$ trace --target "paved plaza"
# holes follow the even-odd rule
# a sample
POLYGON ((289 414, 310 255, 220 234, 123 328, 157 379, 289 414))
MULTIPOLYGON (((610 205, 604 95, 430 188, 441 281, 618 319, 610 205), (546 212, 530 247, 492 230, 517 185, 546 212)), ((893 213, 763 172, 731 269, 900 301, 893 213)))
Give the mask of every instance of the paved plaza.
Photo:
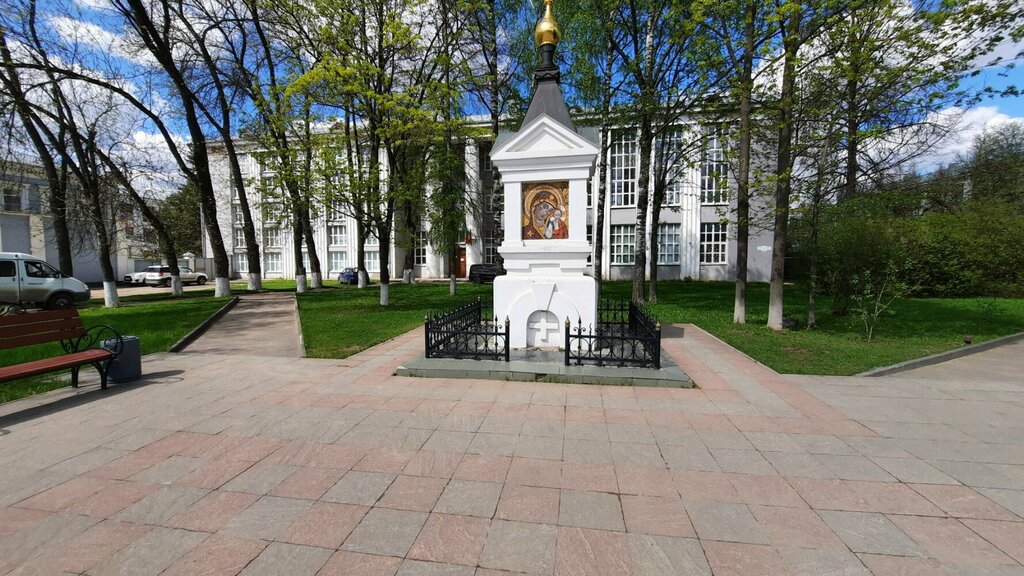
POLYGON ((1009 379, 782 377, 688 324, 685 339, 666 326, 665 350, 701 388, 690 390, 393 377, 393 368, 421 351, 422 331, 415 331, 346 360, 320 360, 231 353, 160 354, 145 358, 145 380, 109 389, 0 406, 0 574, 329 575, 601 575, 1015 576, 1024 574, 1024 384, 1009 379))

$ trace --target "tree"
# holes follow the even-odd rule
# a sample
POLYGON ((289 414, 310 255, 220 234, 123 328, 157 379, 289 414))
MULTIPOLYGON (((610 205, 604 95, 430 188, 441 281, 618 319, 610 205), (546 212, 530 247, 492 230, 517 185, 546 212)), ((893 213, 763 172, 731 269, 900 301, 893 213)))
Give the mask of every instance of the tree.
POLYGON ((190 184, 186 184, 164 198, 159 204, 157 211, 160 220, 166 227, 167 233, 177 250, 184 252, 200 253, 201 249, 200 199, 196 189, 190 184))
POLYGON ((249 46, 245 24, 253 19, 245 10, 245 2, 213 3, 179 1, 168 4, 177 21, 181 23, 181 45, 192 51, 197 62, 194 75, 198 107, 207 121, 218 133, 225 150, 231 185, 238 202, 247 260, 247 286, 250 291, 262 290, 262 264, 249 197, 242 175, 235 123, 236 110, 243 102, 248 86, 236 86, 236 78, 247 78, 249 46))
MULTIPOLYGON (((59 268, 62 273, 69 276, 73 276, 73 267, 71 242, 68 224, 67 201, 67 171, 56 163, 48 148, 46 140, 36 126, 36 120, 26 88, 22 83, 21 76, 12 56, 4 29, 4 24, 0 22, 0 59, 3 65, 0 80, 5 98, 13 104, 18 118, 33 147, 46 176, 48 193, 47 202, 53 221, 54 236, 57 247, 59 268)), ((34 22, 35 3, 31 3, 30 8, 31 12, 26 21, 34 22)), ((61 131, 58 135, 58 141, 65 142, 64 135, 61 131)))
POLYGON ((592 0, 569 5, 565 10, 567 33, 564 41, 567 48, 560 53, 571 53, 573 57, 568 73, 576 88, 570 95, 581 107, 597 109, 600 120, 600 148, 597 166, 599 180, 594 202, 595 213, 593 271, 599 299, 603 280, 604 231, 608 176, 608 159, 616 113, 614 109, 622 75, 617 74, 618 54, 615 48, 617 30, 615 26, 619 4, 616 0, 592 0))
MULTIPOLYGON (((229 262, 217 219, 216 198, 211 177, 207 138, 203 128, 203 118, 198 103, 200 99, 190 81, 191 63, 179 60, 175 49, 177 29, 182 23, 176 22, 165 1, 154 7, 143 0, 112 0, 111 5, 123 22, 137 37, 143 46, 157 63, 159 69, 172 87, 189 135, 189 154, 192 166, 187 168, 186 175, 196 186, 199 192, 208 241, 213 252, 215 271, 215 296, 226 297, 230 295, 229 272, 229 262)), ((177 148, 177 143, 171 138, 167 145, 177 148)))
POLYGON ((733 140, 736 150, 735 174, 736 186, 736 285, 733 322, 741 324, 746 323, 746 299, 748 267, 752 162, 753 120, 756 80, 754 63, 761 61, 775 33, 767 21, 770 5, 763 0, 710 0, 700 5, 706 16, 701 20, 711 38, 716 38, 722 49, 716 53, 710 50, 705 65, 713 70, 717 69, 729 86, 731 99, 736 103, 735 114, 729 106, 723 118, 728 124, 738 124, 733 140))
MULTIPOLYGON (((415 2, 400 1, 391 3, 363 2, 341 4, 334 0, 322 0, 316 4, 316 12, 336 25, 323 29, 315 42, 324 52, 317 64, 293 84, 293 90, 301 90, 323 105, 339 108, 352 117, 352 126, 360 126, 366 149, 365 184, 360 190, 364 200, 365 218, 383 248, 390 242, 394 230, 396 209, 407 199, 423 196, 426 182, 419 164, 436 138, 440 106, 449 101, 444 92, 449 88, 438 78, 449 55, 439 49, 449 43, 433 23, 443 20, 441 12, 455 8, 444 3, 422 6, 415 2)), ((380 305, 389 305, 390 253, 384 248, 380 253, 380 305)))

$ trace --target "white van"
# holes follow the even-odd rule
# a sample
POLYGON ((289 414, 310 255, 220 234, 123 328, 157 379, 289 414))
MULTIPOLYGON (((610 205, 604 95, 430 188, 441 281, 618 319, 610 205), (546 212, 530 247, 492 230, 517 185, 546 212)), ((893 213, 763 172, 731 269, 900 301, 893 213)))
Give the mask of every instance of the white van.
POLYGON ((29 254, 4 252, 0 252, 0 303, 43 307, 51 309, 68 309, 77 302, 87 301, 90 297, 89 288, 82 282, 72 277, 66 276, 42 260, 29 254))

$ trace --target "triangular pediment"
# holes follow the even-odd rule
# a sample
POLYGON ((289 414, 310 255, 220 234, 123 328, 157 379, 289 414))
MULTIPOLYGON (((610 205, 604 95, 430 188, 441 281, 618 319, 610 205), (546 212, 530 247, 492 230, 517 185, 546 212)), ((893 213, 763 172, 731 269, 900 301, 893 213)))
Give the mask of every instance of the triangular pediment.
POLYGON ((571 129, 545 115, 541 115, 534 120, 505 142, 496 150, 491 153, 492 159, 497 160, 516 158, 523 158, 532 156, 543 157, 584 154, 597 154, 597 149, 593 144, 571 129))

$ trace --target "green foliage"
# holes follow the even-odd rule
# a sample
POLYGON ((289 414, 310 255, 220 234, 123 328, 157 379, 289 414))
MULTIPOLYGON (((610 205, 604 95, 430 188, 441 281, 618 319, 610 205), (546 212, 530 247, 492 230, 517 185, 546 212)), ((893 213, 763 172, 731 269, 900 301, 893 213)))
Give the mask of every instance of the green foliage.
MULTIPOLYGON (((173 242, 178 255, 190 252, 197 254, 201 253, 201 235, 200 196, 196 187, 191 184, 186 184, 177 191, 167 196, 160 205, 157 211, 158 216, 165 227, 173 242)), ((161 245, 161 252, 166 248, 161 245)))

